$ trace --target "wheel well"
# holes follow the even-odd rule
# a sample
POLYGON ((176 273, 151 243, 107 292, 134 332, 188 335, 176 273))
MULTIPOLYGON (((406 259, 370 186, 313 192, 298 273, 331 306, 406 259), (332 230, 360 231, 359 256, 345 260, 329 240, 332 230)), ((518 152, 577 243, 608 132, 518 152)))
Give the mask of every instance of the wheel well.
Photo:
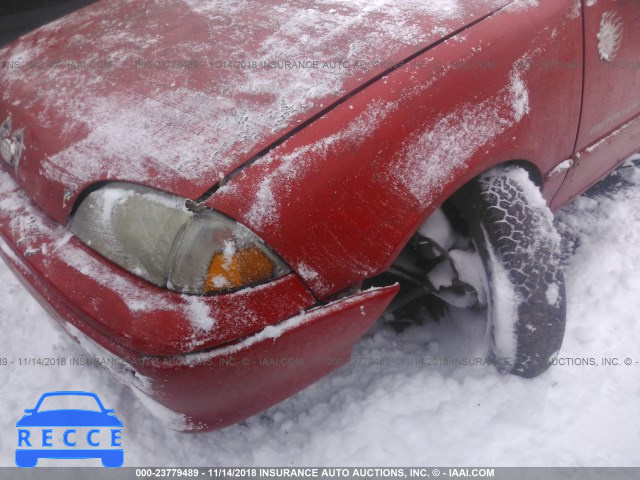
POLYGON ((520 167, 524 169, 528 172, 530 178, 540 189, 544 186, 544 181, 543 176, 538 167, 533 163, 527 160, 512 160, 499 164, 499 166, 516 166, 520 167))
MULTIPOLYGON (((414 232, 411 238, 387 270, 378 275, 368 279, 363 282, 363 288, 374 286, 384 286, 394 281, 400 283, 402 287, 401 293, 391 306, 389 310, 393 310, 397 303, 404 306, 403 295, 408 298, 408 303, 413 302, 421 297, 414 295, 415 287, 405 283, 402 278, 394 277, 393 268, 401 257, 413 248, 412 243, 418 232, 414 232)), ((484 171, 468 181, 470 182, 487 171, 499 167, 516 166, 525 169, 528 173, 531 180, 540 188, 544 185, 543 176, 537 166, 532 162, 525 160, 510 160, 508 161, 499 163, 484 171)), ((447 212, 447 215, 454 229, 460 234, 464 236, 468 236, 467 226, 451 203, 454 196, 461 191, 464 187, 461 188, 444 200, 439 207, 447 212)), ((420 304, 423 306, 429 305, 432 315, 439 317, 446 309, 445 304, 437 297, 422 290, 423 297, 428 296, 428 302, 420 304)))

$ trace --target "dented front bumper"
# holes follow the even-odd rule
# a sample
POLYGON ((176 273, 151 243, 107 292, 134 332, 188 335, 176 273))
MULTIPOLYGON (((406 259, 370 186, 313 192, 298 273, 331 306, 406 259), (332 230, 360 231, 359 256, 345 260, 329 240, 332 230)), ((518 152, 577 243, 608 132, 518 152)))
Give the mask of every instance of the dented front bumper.
POLYGON ((0 172, 0 254, 36 299, 87 349, 98 356, 115 356, 121 362, 105 362, 120 379, 140 393, 155 413, 163 413, 170 427, 180 430, 207 430, 223 427, 259 412, 309 385, 347 360, 355 343, 379 317, 397 292, 396 286, 364 292, 320 307, 298 277, 291 275, 258 287, 223 295, 204 297, 181 295, 152 285, 132 275, 92 251, 38 209, 5 172, 0 172))

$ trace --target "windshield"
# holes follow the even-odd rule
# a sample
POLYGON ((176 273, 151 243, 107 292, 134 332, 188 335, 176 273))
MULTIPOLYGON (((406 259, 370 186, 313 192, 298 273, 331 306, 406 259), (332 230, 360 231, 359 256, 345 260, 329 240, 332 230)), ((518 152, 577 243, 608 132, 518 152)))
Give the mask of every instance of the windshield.
POLYGON ((95 398, 91 396, 81 395, 58 395, 56 396, 48 396, 44 398, 41 404, 38 408, 38 412, 69 409, 80 410, 101 411, 101 409, 95 398))

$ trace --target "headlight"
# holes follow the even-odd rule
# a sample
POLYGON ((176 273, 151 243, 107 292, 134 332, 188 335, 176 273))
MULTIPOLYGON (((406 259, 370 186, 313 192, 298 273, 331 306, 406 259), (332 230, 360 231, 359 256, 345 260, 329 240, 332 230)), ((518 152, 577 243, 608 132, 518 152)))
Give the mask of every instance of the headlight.
POLYGON ((71 231, 88 246, 125 269, 159 286, 183 293, 201 294, 228 291, 275 279, 289 273, 287 266, 250 230, 225 216, 208 209, 195 214, 187 209, 185 199, 137 185, 122 183, 112 183, 91 193, 81 202, 71 222, 71 231))
POLYGON ((13 165, 16 169, 23 151, 24 149, 24 128, 18 130, 11 133, 12 129, 12 123, 11 116, 8 116, 0 126, 0 155, 7 165, 13 165))

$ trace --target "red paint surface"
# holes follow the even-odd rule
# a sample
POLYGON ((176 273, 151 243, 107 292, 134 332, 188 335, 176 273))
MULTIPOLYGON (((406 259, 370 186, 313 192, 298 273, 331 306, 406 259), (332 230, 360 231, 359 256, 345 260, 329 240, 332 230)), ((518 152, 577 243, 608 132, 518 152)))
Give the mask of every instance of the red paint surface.
MULTIPOLYGON (((112 264, 67 234, 65 225, 74 202, 87 187, 109 180, 136 182, 194 199, 274 141, 383 71, 376 67, 346 75, 338 89, 314 99, 313 104, 279 122, 277 96, 234 88, 245 79, 239 70, 150 71, 145 69, 80 70, 52 76, 1 72, 0 120, 12 112, 14 129, 24 126, 27 149, 15 176, 21 189, 4 173, 0 173, 0 232, 6 247, 1 254, 40 302, 61 322, 71 324, 111 352, 123 358, 150 381, 152 398, 187 417, 190 429, 217 428, 250 416, 312 383, 348 357, 353 345, 380 315, 396 293, 396 287, 362 293, 322 307, 316 304, 385 270, 428 215, 469 179, 502 162, 525 161, 546 181, 542 192, 555 210, 590 185, 640 146, 639 69, 614 69, 599 58, 597 34, 603 13, 615 9, 626 24, 618 60, 633 60, 640 48, 640 3, 602 0, 584 9, 586 30, 574 0, 541 0, 536 8, 504 8, 455 37, 434 47, 350 97, 250 165, 205 202, 249 227, 283 258, 296 273, 253 290, 197 299, 215 321, 209 330, 198 329, 190 319, 189 298, 155 287, 112 264), (96 128, 69 115, 72 108, 93 112, 90 100, 117 99, 124 115, 157 101, 158 116, 143 116, 133 128, 141 127, 140 144, 126 144, 132 155, 115 155, 120 145, 86 152, 87 169, 51 170, 52 158, 89 139, 96 128), (211 145, 220 145, 214 119, 201 116, 212 102, 228 99, 248 112, 253 104, 258 113, 253 137, 240 132, 212 156, 211 145), (193 173, 175 167, 189 151, 170 149, 186 138, 203 139, 193 173), (253 342, 266 326, 279 325, 313 306, 303 322, 275 338, 253 342), (303 358, 302 364, 276 369, 259 363, 262 357, 303 358), (202 103, 180 103, 179 91, 203 92, 202 103), (547 176, 559 163, 572 157, 575 162, 569 173, 547 176), (518 103, 518 84, 526 89, 527 101, 518 103), (244 342, 248 345, 231 354, 222 349, 244 342), (209 351, 208 361, 192 361, 202 351, 209 351), (168 151, 144 150, 164 144, 168 151), (586 63, 583 91, 583 38, 586 63), (423 159, 414 144, 429 152, 423 159)), ((3 62, 36 47, 33 61, 61 53, 69 57, 106 54, 107 44, 138 59, 189 57, 198 45, 203 57, 215 57, 239 44, 232 34, 243 24, 253 26, 241 54, 258 57, 260 42, 269 37, 270 20, 257 11, 211 24, 177 1, 174 10, 145 10, 140 3, 105 6, 103 1, 65 19, 55 27, 33 32, 0 53, 3 62), (160 42, 145 44, 119 32, 127 32, 160 42)), ((462 17, 441 20, 425 14, 414 19, 423 40, 401 46, 393 41, 370 44, 378 58, 397 63, 440 39, 431 27, 437 22, 448 34, 494 11, 498 2, 474 2, 462 17)), ((321 55, 346 48, 359 33, 364 39, 377 24, 368 23, 327 43, 321 55)), ((274 82, 304 81, 300 72, 280 72, 274 82)), ((265 12, 280 4, 274 0, 265 4, 265 12)))

